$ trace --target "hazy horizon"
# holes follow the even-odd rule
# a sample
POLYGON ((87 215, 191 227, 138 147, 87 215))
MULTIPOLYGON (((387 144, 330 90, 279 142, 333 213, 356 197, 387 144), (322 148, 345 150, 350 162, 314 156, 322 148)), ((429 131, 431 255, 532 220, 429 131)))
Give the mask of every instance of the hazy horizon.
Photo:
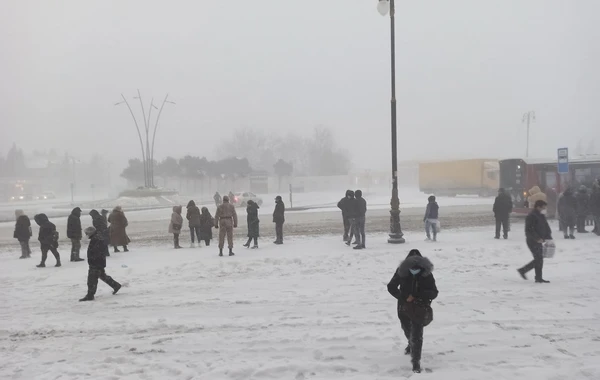
MULTIPOLYGON (((5 3, 0 18, 0 43, 3 49, 0 104, 1 151, 4 155, 14 142, 27 151, 52 148, 81 156, 102 153, 118 165, 140 155, 139 141, 126 106, 114 107, 124 93, 131 102, 139 87, 147 106, 151 98, 158 104, 168 92, 176 105, 165 106, 156 143, 156 157, 193 155, 215 157, 220 139, 236 129, 250 127, 284 135, 291 132, 305 136, 317 125, 331 128, 339 145, 349 151, 355 168, 389 169, 390 152, 389 19, 378 15, 375 1, 339 0, 280 3, 270 0, 215 2, 172 1, 85 2, 73 1, 22 1, 5 3)), ((468 157, 524 157, 527 137, 521 115, 533 109, 537 121, 531 125, 531 156, 554 157, 558 147, 567 146, 574 150, 580 141, 586 151, 590 140, 600 138, 600 117, 595 107, 600 81, 596 67, 600 57, 600 32, 595 24, 600 3, 590 0, 571 2, 548 0, 483 2, 467 0, 449 3, 397 1, 397 77, 399 160, 413 160, 468 157)))

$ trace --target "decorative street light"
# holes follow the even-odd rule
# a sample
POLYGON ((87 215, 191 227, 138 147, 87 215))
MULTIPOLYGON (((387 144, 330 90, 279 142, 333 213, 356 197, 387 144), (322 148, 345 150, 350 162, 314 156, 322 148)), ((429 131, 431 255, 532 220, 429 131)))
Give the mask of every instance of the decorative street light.
POLYGON ((406 243, 401 229, 400 218, 400 211, 399 207, 400 203, 398 195, 398 186, 397 147, 397 116, 396 97, 395 68, 395 0, 379 0, 377 8, 382 17, 389 13, 390 17, 391 51, 391 130, 392 164, 392 191, 390 217, 390 231, 388 243, 395 244, 406 243))
POLYGON ((160 109, 153 104, 153 99, 151 100, 148 115, 146 116, 145 110, 140 91, 138 89, 138 96, 134 97, 134 99, 139 99, 144 121, 144 126, 146 145, 145 149, 141 131, 134 113, 126 98, 121 94, 123 101, 117 103, 114 105, 126 104, 132 117, 137 130, 142 153, 142 158, 144 169, 144 180, 146 188, 154 188, 154 151, 156 132, 162 111, 166 103, 175 104, 174 102, 168 100, 168 93, 165 97, 160 109), (153 108, 159 110, 152 134, 152 140, 150 140, 151 118, 153 108))

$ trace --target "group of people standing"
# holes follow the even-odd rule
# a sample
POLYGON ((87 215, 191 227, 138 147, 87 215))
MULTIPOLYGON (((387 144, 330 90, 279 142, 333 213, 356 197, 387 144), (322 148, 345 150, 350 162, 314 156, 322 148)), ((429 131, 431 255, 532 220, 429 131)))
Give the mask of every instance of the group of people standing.
MULTIPOLYGON (((198 208, 193 200, 188 201, 186 217, 190 231, 191 242, 190 248, 196 247, 196 239, 200 247, 200 242, 204 241, 206 246, 210 246, 210 242, 213 237, 212 228, 219 229, 219 240, 218 244, 219 256, 223 256, 223 252, 226 237, 230 256, 234 256, 233 230, 238 227, 238 217, 235 207, 230 201, 229 195, 217 200, 215 195, 215 201, 217 208, 214 218, 207 207, 198 208)), ((254 241, 252 248, 257 250, 260 234, 259 205, 252 200, 248 200, 246 209, 247 213, 248 240, 244 246, 249 249, 254 241)), ((283 226, 285 222, 285 205, 281 196, 276 196, 275 201, 275 208, 273 214, 273 220, 275 224, 276 238, 274 244, 283 245, 283 226)), ((181 249, 179 237, 182 230, 184 221, 181 206, 174 206, 168 232, 174 235, 174 249, 181 249)))
MULTIPOLYGON (((121 207, 117 205, 110 215, 106 209, 101 213, 96 210, 91 210, 89 214, 92 218, 93 225, 83 230, 81 220, 82 209, 76 206, 67 219, 67 236, 71 241, 71 249, 70 262, 77 262, 85 261, 80 257, 81 243, 84 232, 90 240, 87 251, 88 261, 89 266, 87 283, 89 292, 79 301, 89 301, 94 299, 99 278, 113 288, 113 295, 120 291, 121 285, 105 273, 106 257, 110 255, 108 245, 113 245, 115 252, 119 252, 118 247, 123 246, 125 252, 130 241, 126 233, 128 222, 121 207)), ((48 252, 52 253, 56 261, 55 267, 62 267, 60 255, 58 251, 59 243, 59 234, 54 223, 50 222, 46 214, 41 213, 34 216, 34 220, 39 227, 38 239, 42 255, 38 268, 45 268, 48 252)), ((22 210, 15 210, 16 220, 14 236, 19 242, 21 247, 21 259, 30 258, 31 252, 29 241, 33 235, 30 220, 22 210)))
POLYGON ((342 214, 344 229, 343 240, 348 247, 352 244, 355 245, 354 249, 358 250, 366 248, 366 234, 365 229, 366 221, 367 203, 364 198, 361 190, 347 190, 345 197, 340 200, 337 206, 341 210, 342 214), (354 242, 351 241, 355 238, 354 242))

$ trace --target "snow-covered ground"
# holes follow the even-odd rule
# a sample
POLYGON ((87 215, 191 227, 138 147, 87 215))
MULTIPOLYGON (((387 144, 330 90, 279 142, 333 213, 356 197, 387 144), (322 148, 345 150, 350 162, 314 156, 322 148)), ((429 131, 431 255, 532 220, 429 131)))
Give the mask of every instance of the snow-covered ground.
POLYGON ((494 241, 490 230, 443 231, 437 244, 421 242, 421 234, 407 235, 409 243, 397 247, 386 244, 384 235, 368 236, 368 250, 355 251, 345 247, 337 236, 288 240, 284 246, 274 246, 263 241, 260 251, 237 248, 237 257, 217 258, 214 247, 174 251, 164 246, 117 254, 109 259, 107 272, 127 286, 115 297, 101 281, 95 302, 77 303, 86 292, 87 264, 66 262, 62 268, 34 268, 40 253, 35 251, 33 260, 19 260, 17 251, 0 252, 0 379, 370 379, 396 379, 411 378, 455 380, 481 379, 600 380, 600 238, 588 234, 575 241, 558 241, 559 251, 554 259, 545 261, 545 277, 553 282, 542 285, 520 279, 515 269, 532 259, 522 239, 522 225, 515 224, 509 241, 494 241), (435 321, 426 328, 422 365, 434 372, 413 375, 403 349, 406 344, 396 316, 396 302, 385 289, 398 263, 411 248, 418 248, 433 261, 440 296, 434 303, 435 321))

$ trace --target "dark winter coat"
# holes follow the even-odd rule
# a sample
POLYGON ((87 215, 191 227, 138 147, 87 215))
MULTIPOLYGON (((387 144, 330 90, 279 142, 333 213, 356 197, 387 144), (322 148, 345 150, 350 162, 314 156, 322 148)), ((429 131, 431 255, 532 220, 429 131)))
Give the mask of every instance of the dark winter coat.
POLYGON ((91 236, 87 251, 88 263, 90 267, 95 268, 102 269, 106 267, 106 258, 105 253, 107 249, 107 245, 103 238, 96 232, 91 236))
POLYGON ((588 194, 587 189, 580 189, 577 193, 576 197, 577 203, 577 209, 576 211, 578 216, 583 217, 584 217, 590 214, 590 197, 588 194))
POLYGON ((126 228, 128 225, 128 221, 126 217, 120 207, 116 207, 111 213, 108 218, 108 222, 110 223, 110 227, 109 232, 111 245, 115 246, 124 246, 129 245, 130 241, 126 233, 126 228))
POLYGON ((357 194, 355 198, 356 206, 356 217, 359 218, 363 218, 366 216, 367 208, 367 204, 366 200, 362 197, 362 195, 357 194))
POLYGON ((258 211, 260 207, 255 202, 247 203, 247 212, 248 238, 259 238, 259 225, 260 223, 258 215, 258 211))
POLYGON ((32 234, 30 219, 26 215, 22 214, 17 217, 15 226, 15 230, 13 236, 16 240, 17 238, 19 242, 28 242, 32 234))
POLYGON ((435 201, 433 202, 429 202, 426 208, 425 217, 424 215, 424 220, 431 219, 438 219, 439 215, 439 205, 435 201))
POLYGON ((505 218, 509 216, 513 209, 512 197, 508 194, 503 192, 498 195, 495 200, 493 207, 493 211, 496 218, 505 218))
POLYGON ((342 212, 342 217, 347 220, 349 214, 351 213, 349 209, 349 208, 353 202, 354 201, 350 201, 354 198, 354 192, 350 190, 347 190, 346 195, 346 196, 339 201, 337 205, 337 206, 342 212))
POLYGON ((406 303, 407 298, 412 295, 414 298, 428 303, 439 295, 434 276, 432 275, 433 265, 427 258, 422 257, 418 250, 412 250, 404 261, 402 261, 387 286, 388 292, 398 300, 398 308, 400 309, 402 304, 406 303), (409 270, 416 267, 421 268, 421 272, 414 276, 409 270))
POLYGON ((67 238, 77 240, 82 240, 82 227, 80 218, 81 216, 81 210, 78 206, 72 210, 72 212, 68 218, 67 229, 67 238))
POLYGON ((186 218, 189 222, 189 227, 200 227, 200 209, 198 208, 193 200, 190 200, 187 206, 187 211, 186 218))
POLYGON ((212 229, 214 226, 214 219, 206 206, 202 208, 202 213, 200 216, 200 231, 199 240, 211 240, 213 236, 212 233, 212 229))
POLYGON ((98 238, 103 239, 106 245, 108 245, 110 239, 108 229, 107 221, 96 209, 92 209, 89 214, 92 218, 93 225, 97 232, 98 238))
POLYGON ((570 226, 576 224, 577 211, 577 200, 571 191, 572 190, 566 190, 560 198, 558 202, 558 210, 560 219, 565 225, 570 226))
POLYGON ((600 187, 594 187, 594 188, 590 197, 590 212, 595 216, 600 217, 600 187))
POLYGON ((535 209, 530 212, 526 219, 525 226, 525 233, 527 241, 531 243, 536 243, 540 240, 551 240, 552 238, 551 229, 549 225, 545 216, 538 210, 535 209))
POLYGON ((276 201, 276 205, 273 214, 273 222, 276 223, 284 223, 285 221, 285 205, 283 201, 279 200, 280 201, 276 201))
POLYGON ((39 232, 38 239, 42 246, 51 246, 57 248, 58 246, 58 234, 55 225, 49 221, 48 217, 44 214, 35 215, 34 219, 39 226, 39 232))

